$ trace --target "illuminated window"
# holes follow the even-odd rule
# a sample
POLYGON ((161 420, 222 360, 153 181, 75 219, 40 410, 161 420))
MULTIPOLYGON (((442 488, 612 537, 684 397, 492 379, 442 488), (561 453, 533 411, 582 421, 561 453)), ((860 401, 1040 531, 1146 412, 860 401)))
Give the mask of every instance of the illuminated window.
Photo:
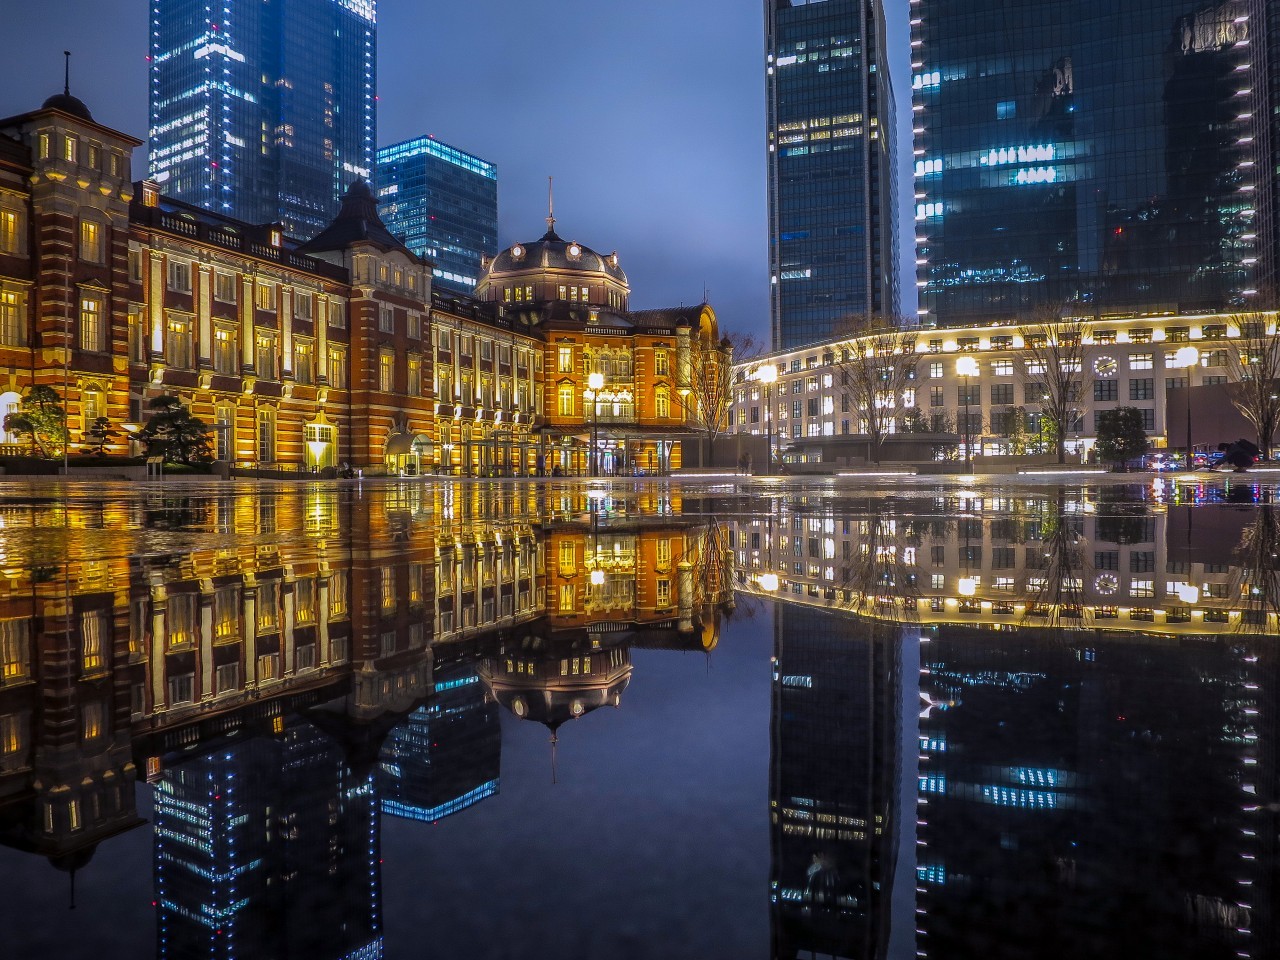
POLYGON ((407 391, 410 396, 418 396, 422 394, 422 375, 421 377, 422 363, 421 358, 415 355, 411 355, 408 360, 408 378, 407 391))
POLYGON ((0 289, 0 344, 8 346, 24 346, 26 341, 26 304, 25 295, 18 291, 0 289))
POLYGON ((570 383, 561 383, 558 388, 558 415, 566 417, 570 417, 575 415, 575 391, 574 386, 570 383))
POLYGON ((274 632, 279 629, 280 619, 280 580, 264 580, 259 583, 256 607, 256 625, 259 633, 274 632))
POLYGON ((84 704, 81 715, 82 723, 82 739, 86 741, 97 739, 103 735, 103 706, 101 702, 95 701, 84 704))
POLYGON ((235 419, 235 412, 234 407, 228 404, 220 404, 216 407, 215 416, 215 433, 216 455, 219 460, 226 461, 232 460, 235 447, 234 425, 235 419))
POLYGON ((66 135, 63 139, 63 159, 70 161, 76 161, 78 157, 78 140, 75 136, 66 135))
POLYGON ((224 375, 235 375, 238 370, 239 353, 238 346, 237 331, 230 327, 217 327, 214 331, 213 356, 213 365, 216 373, 224 375))
POLYGON ((276 289, 274 285, 269 283, 259 282, 256 287, 256 304, 259 309, 266 310, 274 310, 276 301, 276 289))
POLYGON ((24 224, 22 214, 18 211, 0 209, 0 253, 19 254, 23 251, 25 235, 24 224))
POLYGON ((655 376, 669 376, 669 358, 668 351, 664 350, 657 350, 655 353, 655 376))
POLYGON ((380 350, 379 355, 379 390, 388 393, 394 391, 394 353, 389 350, 380 350))
POLYGON ((82 220, 80 226, 80 259, 94 263, 101 263, 103 257, 102 226, 94 221, 82 220))
POLYGON ((347 571, 333 571, 330 576, 329 589, 329 616, 330 620, 342 619, 346 617, 348 609, 349 585, 349 575, 347 571))
POLYGON ((30 675, 29 652, 29 635, 30 625, 27 619, 0 620, 0 682, 9 682, 24 679, 30 675))
POLYGON ((172 647, 193 642, 195 638, 198 619, 198 595, 191 593, 176 593, 170 595, 167 601, 166 618, 168 645, 172 647))
POLYGON ((670 398, 669 391, 664 387, 657 390, 655 394, 655 415, 659 418, 669 418, 671 414, 670 405, 670 398))
POLYGON ((101 352, 105 351, 105 330, 103 318, 104 306, 103 299, 96 295, 81 297, 80 304, 79 333, 79 348, 84 351, 101 352))
POLYGON ((87 431, 92 427, 97 419, 105 416, 105 394, 100 390, 90 387, 85 390, 81 398, 81 410, 82 430, 87 431))
POLYGON ((0 757, 11 756, 22 751, 25 745, 25 725, 22 717, 15 714, 0 715, 0 757))
POLYGON ((656 603, 657 607, 662 608, 670 606, 671 599, 670 580, 665 578, 661 578, 656 581, 656 603))
POLYGON ((214 297, 220 301, 234 304, 238 301, 236 275, 218 272, 215 277, 214 297))
POLYGON ((192 288, 191 267, 189 263, 173 261, 168 262, 168 288, 176 292, 190 293, 192 288))
POLYGON ((169 366, 180 369, 190 369, 194 367, 192 331, 192 320, 188 318, 171 316, 167 323, 167 335, 165 347, 166 362, 169 366))
POLYGON ((330 346, 329 350, 328 365, 328 375, 329 385, 338 389, 345 389, 347 385, 347 355, 345 349, 330 346))
POLYGON ((299 384, 306 385, 312 385, 315 380, 314 345, 308 341, 295 341, 294 370, 295 381, 299 384))
POLYGON ((215 640, 226 641, 238 638, 240 634, 240 589, 232 584, 215 590, 213 600, 213 624, 215 640))
POLYGON ((573 584, 560 584, 559 595, 558 612, 565 614, 574 612, 575 606, 575 588, 573 584))
POLYGON ((558 349, 558 372, 563 373, 572 373, 574 368, 573 361, 573 346, 560 346, 558 349))
POLYGON ((275 380, 279 379, 278 358, 278 336, 274 333, 259 332, 256 339, 255 369, 258 376, 268 380, 275 380))
POLYGON ((275 445, 276 423, 276 413, 274 409, 269 407, 260 407, 257 413, 257 453, 259 462, 273 462, 276 457, 275 445))

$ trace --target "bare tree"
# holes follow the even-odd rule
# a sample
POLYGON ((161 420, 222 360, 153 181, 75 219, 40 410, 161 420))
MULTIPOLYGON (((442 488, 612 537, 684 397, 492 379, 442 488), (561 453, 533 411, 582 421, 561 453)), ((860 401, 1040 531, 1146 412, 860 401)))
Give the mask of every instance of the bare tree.
POLYGON ((847 403, 861 420, 860 432, 869 437, 873 461, 879 464, 885 439, 897 430, 915 407, 914 401, 907 403, 907 391, 915 383, 917 366, 916 343, 917 335, 878 318, 854 318, 842 324, 855 339, 846 345, 829 347, 829 358, 836 372, 835 390, 843 405, 847 403))
POLYGON ((1066 436, 1081 416, 1084 379, 1083 368, 1086 350, 1085 342, 1091 336, 1091 326, 1081 318, 1061 318, 1057 308, 1041 308, 1031 321, 1022 326, 1026 356, 1025 374, 1026 382, 1040 389, 1040 413, 1053 428, 1058 463, 1065 463, 1066 436))
POLYGON ((1280 338, 1273 327, 1268 333, 1268 322, 1262 315, 1242 315, 1232 318, 1231 323, 1238 326, 1241 336, 1233 342, 1228 354, 1229 366, 1233 381, 1228 389, 1232 403, 1240 413, 1255 429, 1259 448, 1269 458, 1274 436, 1280 425, 1280 369, 1280 338))
POLYGON ((729 333, 717 344, 704 348, 701 355, 689 366, 687 392, 681 391, 677 396, 677 403, 685 410, 688 424, 705 438, 703 466, 709 465, 716 439, 729 429, 735 386, 732 374, 733 363, 748 360, 762 353, 763 346, 749 334, 729 333))

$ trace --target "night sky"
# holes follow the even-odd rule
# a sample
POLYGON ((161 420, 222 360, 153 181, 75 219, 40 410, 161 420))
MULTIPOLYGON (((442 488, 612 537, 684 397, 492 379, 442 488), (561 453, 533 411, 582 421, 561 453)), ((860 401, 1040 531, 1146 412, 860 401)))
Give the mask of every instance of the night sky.
MULTIPOLYGON (((768 302, 764 143, 763 6, 759 0, 655 0, 634 4, 581 0, 489 0, 485 3, 427 3, 420 0, 379 0, 379 146, 427 133, 498 164, 500 245, 533 239, 545 231, 547 175, 555 176, 557 232, 606 253, 616 249, 632 286, 632 306, 636 309, 698 302, 706 288, 724 329, 768 337, 768 302)), ((73 51, 72 88, 101 122, 145 139, 147 128, 147 1, 143 0, 43 0, 6 19, 6 63, 0 70, 0 117, 26 112, 62 87, 62 49, 73 51)), ((901 144, 908 145, 910 105, 906 81, 906 0, 888 0, 901 144)), ((903 253, 904 314, 914 314, 913 266, 903 253)), ((909 198, 908 149, 900 149, 900 193, 909 198)), ((139 150, 134 176, 145 174, 145 160, 139 150)), ((910 243, 909 222, 903 221, 903 240, 910 243)))

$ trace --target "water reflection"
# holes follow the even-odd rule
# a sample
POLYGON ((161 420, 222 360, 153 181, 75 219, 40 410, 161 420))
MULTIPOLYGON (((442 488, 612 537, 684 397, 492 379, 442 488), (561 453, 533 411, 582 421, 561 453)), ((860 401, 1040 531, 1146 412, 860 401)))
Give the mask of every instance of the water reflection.
MULTIPOLYGON (((772 957, 1268 956, 1274 945, 1274 708, 1280 526, 1270 489, 1251 486, 898 490, 850 496, 828 488, 782 488, 766 503, 732 489, 698 493, 663 484, 586 487, 442 483, 377 487, 273 487, 53 499, 10 494, 0 505, 0 843, 41 856, 69 876, 151 817, 156 954, 164 956, 380 958, 385 950, 381 815, 427 824, 465 815, 502 793, 502 721, 545 725, 552 745, 624 708, 645 650, 714 655, 727 624, 772 637, 768 796, 747 798, 769 823, 768 904, 772 957)), ((658 929, 645 955, 666 955, 658 929)), ((662 767, 644 772, 662 790, 662 767)))

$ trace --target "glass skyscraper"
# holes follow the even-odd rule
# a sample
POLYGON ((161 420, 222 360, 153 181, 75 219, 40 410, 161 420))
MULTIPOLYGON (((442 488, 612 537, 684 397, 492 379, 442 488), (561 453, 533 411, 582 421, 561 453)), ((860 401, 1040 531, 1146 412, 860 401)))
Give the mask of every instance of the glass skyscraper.
POLYGON ((213 9, 200 0, 151 0, 149 161, 151 177, 173 198, 253 223, 283 222, 287 234, 305 239, 319 232, 337 212, 339 199, 355 177, 372 178, 376 138, 376 0, 224 0, 213 9))
POLYGON ((827 339, 856 317, 899 318, 893 134, 893 100, 886 57, 883 0, 766 0, 766 45, 768 185, 772 340, 774 349, 788 349, 827 339))
POLYGON ((912 83, 915 136, 915 219, 921 323, 941 326, 1033 316, 1046 306, 1094 316, 1257 309, 1271 298, 1262 280, 1271 248, 1260 239, 1273 228, 1274 206, 1268 199, 1276 162, 1268 147, 1265 0, 1163 0, 1106 6, 1080 0, 1016 0, 997 6, 978 0, 911 0, 912 83))
POLYGON ((430 137, 420 137, 377 150, 377 185, 385 223, 412 251, 433 262, 433 281, 443 287, 471 294, 482 272, 482 259, 497 254, 497 173, 495 165, 430 137))

